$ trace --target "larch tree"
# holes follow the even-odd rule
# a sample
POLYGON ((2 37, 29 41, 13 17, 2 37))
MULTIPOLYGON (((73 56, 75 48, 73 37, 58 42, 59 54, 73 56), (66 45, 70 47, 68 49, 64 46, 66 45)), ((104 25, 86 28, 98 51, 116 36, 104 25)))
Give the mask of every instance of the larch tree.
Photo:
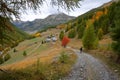
POLYGON ((90 21, 88 21, 87 26, 84 32, 83 39, 82 38, 83 45, 85 48, 89 50, 89 49, 93 49, 97 48, 98 42, 98 40, 95 33, 94 28, 94 27, 90 21))
POLYGON ((103 36, 103 31, 101 27, 98 31, 97 35, 99 39, 100 40, 101 40, 103 36))
POLYGON ((68 34, 68 37, 71 38, 75 38, 76 34, 76 33, 75 29, 71 29, 68 34))
POLYGON ((78 39, 82 38, 84 33, 85 28, 82 24, 78 30, 78 39))
POLYGON ((64 36, 64 31, 61 31, 59 35, 59 39, 62 40, 64 36))

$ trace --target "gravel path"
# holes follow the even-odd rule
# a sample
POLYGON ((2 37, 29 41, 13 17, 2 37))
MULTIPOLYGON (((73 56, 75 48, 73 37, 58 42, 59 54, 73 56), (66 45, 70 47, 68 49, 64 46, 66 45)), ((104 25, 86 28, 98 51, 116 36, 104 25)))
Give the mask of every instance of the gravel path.
POLYGON ((78 59, 76 63, 73 67, 71 72, 70 72, 68 76, 61 80, 119 80, 116 75, 113 74, 107 67, 107 66, 102 63, 102 62, 90 55, 85 53, 81 53, 77 50, 74 50, 77 55, 78 55, 78 59))

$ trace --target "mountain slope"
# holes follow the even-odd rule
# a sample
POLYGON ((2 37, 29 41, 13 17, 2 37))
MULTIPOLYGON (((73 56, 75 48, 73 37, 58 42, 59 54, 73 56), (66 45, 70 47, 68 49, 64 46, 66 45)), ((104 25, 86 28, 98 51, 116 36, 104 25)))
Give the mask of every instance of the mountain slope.
POLYGON ((6 23, 8 27, 9 25, 9 29, 5 29, 1 30, 1 32, 0 39, 1 37, 0 42, 0 50, 2 48, 9 47, 13 47, 17 45, 19 45, 17 44, 25 39, 29 38, 30 36, 24 32, 19 29, 10 22, 7 20, 6 23))
POLYGON ((70 35, 69 32, 70 34, 72 30, 75 30, 76 35, 75 38, 77 35, 77 38, 82 38, 86 25, 87 26, 89 25, 87 24, 90 20, 92 25, 93 24, 95 31, 96 35, 98 35, 99 30, 102 30, 103 34, 106 34, 110 32, 110 28, 114 27, 115 22, 116 20, 114 19, 119 18, 119 5, 120 1, 118 2, 117 0, 113 0, 115 1, 112 1, 101 6, 92 10, 91 10, 84 14, 76 18, 75 19, 68 22, 64 25, 65 27, 66 34, 67 32, 69 36, 70 35), (114 4, 117 3, 116 5, 114 4))
POLYGON ((71 16, 69 16, 63 13, 60 13, 58 14, 49 15, 47 18, 43 19, 37 19, 33 21, 29 22, 31 21, 24 22, 20 21, 19 22, 17 21, 16 23, 16 21, 12 24, 15 24, 17 26, 19 26, 17 27, 25 31, 32 31, 41 30, 48 27, 55 26, 59 24, 65 23, 70 20, 75 18, 71 16))

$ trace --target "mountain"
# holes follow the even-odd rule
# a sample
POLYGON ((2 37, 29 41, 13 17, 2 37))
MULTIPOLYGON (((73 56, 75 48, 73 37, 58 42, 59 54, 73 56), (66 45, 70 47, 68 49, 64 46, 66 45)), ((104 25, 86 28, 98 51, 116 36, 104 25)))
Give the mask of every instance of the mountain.
POLYGON ((27 22, 19 21, 14 21, 13 24, 17 26, 19 28, 25 31, 34 31, 43 30, 45 28, 58 25, 59 24, 65 23, 70 20, 75 18, 76 17, 69 16, 63 13, 60 13, 56 14, 50 15, 44 19, 37 19, 33 21, 25 21, 27 22))

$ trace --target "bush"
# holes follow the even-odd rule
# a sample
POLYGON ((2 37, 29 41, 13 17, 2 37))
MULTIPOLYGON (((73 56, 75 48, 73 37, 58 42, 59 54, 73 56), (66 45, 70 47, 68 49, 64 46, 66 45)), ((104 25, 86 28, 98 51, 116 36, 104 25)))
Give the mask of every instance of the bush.
POLYGON ((11 58, 10 54, 6 54, 4 58, 4 61, 6 61, 10 59, 11 58))
POLYGON ((13 52, 17 52, 18 51, 14 48, 13 52))
POLYGON ((23 53, 23 56, 27 56, 27 54, 25 50, 23 53))
POLYGON ((59 60, 61 63, 67 63, 69 57, 68 54, 67 54, 64 52, 63 51, 60 55, 59 60))
POLYGON ((68 37, 64 36, 62 42, 62 46, 65 47, 66 47, 67 43, 68 44, 70 40, 68 37))

